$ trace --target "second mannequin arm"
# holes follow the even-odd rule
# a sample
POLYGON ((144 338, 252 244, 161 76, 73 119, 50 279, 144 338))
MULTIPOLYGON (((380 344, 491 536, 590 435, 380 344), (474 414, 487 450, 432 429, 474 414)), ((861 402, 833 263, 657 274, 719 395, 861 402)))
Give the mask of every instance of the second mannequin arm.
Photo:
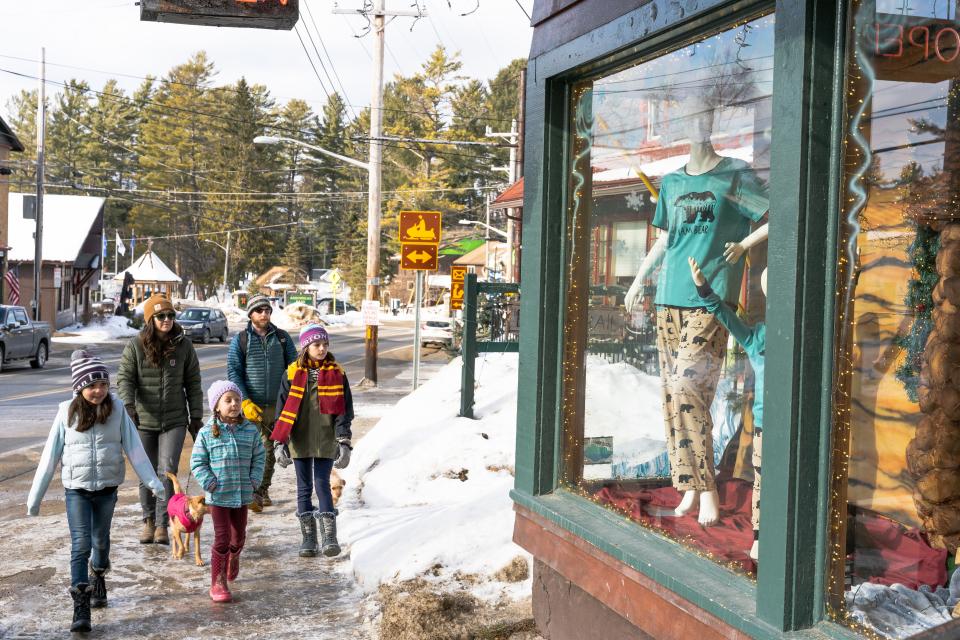
POLYGON ((725 244, 724 257, 729 264, 737 263, 745 252, 757 244, 767 240, 768 234, 769 222, 759 227, 740 242, 731 242, 725 244))
POLYGON ((668 237, 668 233, 662 233, 647 254, 642 262, 637 275, 626 294, 624 303, 627 311, 632 311, 634 307, 642 301, 643 297, 643 281, 649 277, 660 265, 663 261, 667 249, 668 237))

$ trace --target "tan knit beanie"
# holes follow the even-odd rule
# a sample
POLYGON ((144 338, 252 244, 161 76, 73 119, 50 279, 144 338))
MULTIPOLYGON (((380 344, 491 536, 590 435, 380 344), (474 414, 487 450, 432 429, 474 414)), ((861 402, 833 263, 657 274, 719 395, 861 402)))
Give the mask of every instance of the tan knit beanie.
POLYGON ((165 311, 175 312, 173 304, 162 294, 153 294, 148 298, 144 304, 144 318, 145 322, 150 322, 153 316, 157 313, 165 311))

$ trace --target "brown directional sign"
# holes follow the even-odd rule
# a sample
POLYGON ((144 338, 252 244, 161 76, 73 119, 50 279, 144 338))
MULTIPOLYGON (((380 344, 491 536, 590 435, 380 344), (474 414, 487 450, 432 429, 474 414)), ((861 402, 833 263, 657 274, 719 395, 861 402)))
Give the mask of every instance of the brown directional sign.
POLYGON ((260 28, 291 30, 299 19, 298 0, 140 0, 141 21, 150 21, 213 26, 260 28))
POLYGON ((401 243, 408 243, 439 244, 441 236, 441 213, 437 211, 400 211, 399 238, 401 243))
POLYGON ((406 270, 436 270, 438 267, 438 246, 429 244, 401 244, 401 257, 400 268, 406 270))
POLYGON ((464 301, 464 285, 467 268, 466 266, 452 266, 451 271, 451 291, 450 306, 451 310, 462 309, 464 301))

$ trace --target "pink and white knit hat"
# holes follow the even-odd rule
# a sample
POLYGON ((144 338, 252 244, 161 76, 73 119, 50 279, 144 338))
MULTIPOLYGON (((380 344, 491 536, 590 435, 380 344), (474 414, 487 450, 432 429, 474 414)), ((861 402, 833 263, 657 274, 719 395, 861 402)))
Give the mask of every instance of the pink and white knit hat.
POLYGON ((299 345, 301 350, 306 349, 311 343, 321 341, 319 342, 329 343, 329 337, 327 331, 321 326, 317 324, 309 324, 302 329, 299 335, 299 345))
POLYGON ((82 389, 97 382, 109 382, 109 375, 108 370, 101 359, 85 350, 76 350, 71 355, 72 388, 75 395, 80 393, 82 389))

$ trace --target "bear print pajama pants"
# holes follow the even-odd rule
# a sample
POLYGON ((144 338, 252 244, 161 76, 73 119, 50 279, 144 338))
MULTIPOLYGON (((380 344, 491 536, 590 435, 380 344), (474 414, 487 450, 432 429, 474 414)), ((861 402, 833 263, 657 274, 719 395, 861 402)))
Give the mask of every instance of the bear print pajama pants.
POLYGON ((663 411, 668 454, 670 462, 673 486, 681 492, 689 490, 708 491, 715 489, 712 434, 713 424, 710 409, 719 379, 729 333, 716 318, 704 308, 665 307, 657 307, 657 341, 663 398, 663 411))

